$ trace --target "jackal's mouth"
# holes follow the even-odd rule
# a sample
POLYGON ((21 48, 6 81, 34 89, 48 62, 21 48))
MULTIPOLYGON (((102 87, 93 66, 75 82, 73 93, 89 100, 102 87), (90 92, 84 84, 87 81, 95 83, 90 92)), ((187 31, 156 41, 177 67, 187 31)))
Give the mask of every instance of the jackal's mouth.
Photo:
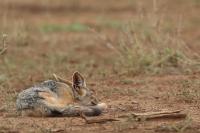
POLYGON ((91 103, 92 105, 96 105, 100 102, 99 101, 96 97, 92 96, 91 97, 91 103))

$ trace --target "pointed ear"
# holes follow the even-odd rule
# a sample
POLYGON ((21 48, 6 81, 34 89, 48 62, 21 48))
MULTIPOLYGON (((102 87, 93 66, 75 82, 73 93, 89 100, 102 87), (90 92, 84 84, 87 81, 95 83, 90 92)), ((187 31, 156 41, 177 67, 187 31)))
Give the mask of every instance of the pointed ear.
POLYGON ((81 87, 86 87, 85 79, 83 77, 79 72, 74 72, 73 76, 72 77, 73 86, 74 88, 81 87))
POLYGON ((72 86, 72 82, 71 82, 60 77, 55 74, 53 74, 54 77, 56 81, 65 83, 70 86, 72 86))

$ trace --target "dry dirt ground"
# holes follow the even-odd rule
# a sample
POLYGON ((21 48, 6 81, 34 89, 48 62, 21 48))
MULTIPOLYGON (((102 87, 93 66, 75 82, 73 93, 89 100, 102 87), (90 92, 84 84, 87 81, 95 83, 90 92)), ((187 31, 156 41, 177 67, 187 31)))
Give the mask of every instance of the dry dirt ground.
POLYGON ((7 49, 6 53, 0 56, 0 132, 104 132, 127 132, 144 133, 163 132, 167 133, 172 132, 177 132, 196 133, 200 132, 200 72, 196 69, 191 69, 187 68, 187 72, 177 72, 179 69, 170 69, 166 72, 157 74, 153 73, 123 73, 127 69, 119 65, 115 65, 115 58, 120 58, 106 45, 111 41, 114 45, 120 36, 124 24, 129 23, 147 15, 151 12, 161 17, 167 26, 166 31, 173 29, 178 25, 181 29, 179 37, 183 38, 190 50, 199 54, 200 48, 200 20, 199 16, 200 10, 200 4, 199 0, 176 0, 172 1, 150 0, 121 0, 117 1, 113 0, 108 1, 104 0, 100 1, 96 0, 60 0, 56 1, 50 0, 42 0, 41 2, 32 0, 2 0, 0 6, 0 30, 2 34, 1 38, 3 41, 3 34, 8 34, 5 40, 7 49), (187 113, 187 118, 183 119, 167 119, 145 120, 137 121, 132 118, 127 118, 123 121, 90 124, 86 124, 84 120, 80 118, 55 117, 51 118, 25 117, 18 115, 15 108, 15 103, 16 97, 19 92, 36 83, 52 78, 52 74, 55 73, 69 80, 73 72, 79 70, 87 79, 88 87, 95 90, 100 100, 108 104, 108 110, 105 111, 102 116, 116 116, 127 113, 136 112, 147 112, 180 109, 187 113))

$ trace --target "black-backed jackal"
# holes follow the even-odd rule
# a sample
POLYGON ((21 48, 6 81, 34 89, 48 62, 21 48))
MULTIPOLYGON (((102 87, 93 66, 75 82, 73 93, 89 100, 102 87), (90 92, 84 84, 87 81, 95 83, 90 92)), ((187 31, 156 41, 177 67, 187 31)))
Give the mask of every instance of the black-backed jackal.
POLYGON ((92 91, 91 91, 86 87, 86 83, 84 78, 83 77, 79 72, 75 72, 72 77, 72 82, 63 79, 55 76, 56 80, 48 80, 41 83, 23 91, 18 95, 16 103, 17 110, 21 112, 26 115, 39 116, 77 116, 81 114, 79 113, 82 113, 87 116, 96 116, 101 114, 103 110, 107 108, 107 105, 104 103, 98 103, 98 100, 93 96, 92 91))

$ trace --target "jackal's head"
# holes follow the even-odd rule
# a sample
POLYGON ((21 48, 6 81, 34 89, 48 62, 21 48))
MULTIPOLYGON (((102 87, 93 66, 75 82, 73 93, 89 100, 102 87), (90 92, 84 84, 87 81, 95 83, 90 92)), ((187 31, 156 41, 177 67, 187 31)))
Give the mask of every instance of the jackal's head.
POLYGON ((74 72, 73 76, 72 77, 72 85, 73 83, 72 87, 74 92, 74 94, 78 101, 79 100, 82 104, 89 105, 95 105, 99 102, 98 101, 93 92, 88 88, 87 88, 85 79, 83 77, 79 72, 74 72))
POLYGON ((72 92, 73 90, 74 97, 77 101, 78 102, 84 105, 86 105, 90 106, 98 104, 98 101, 94 94, 94 92, 89 89, 86 85, 86 82, 83 76, 78 72, 74 72, 74 74, 72 76, 72 82, 66 80, 56 76, 55 74, 54 77, 56 77, 57 81, 59 81, 67 84, 72 87, 72 92))

